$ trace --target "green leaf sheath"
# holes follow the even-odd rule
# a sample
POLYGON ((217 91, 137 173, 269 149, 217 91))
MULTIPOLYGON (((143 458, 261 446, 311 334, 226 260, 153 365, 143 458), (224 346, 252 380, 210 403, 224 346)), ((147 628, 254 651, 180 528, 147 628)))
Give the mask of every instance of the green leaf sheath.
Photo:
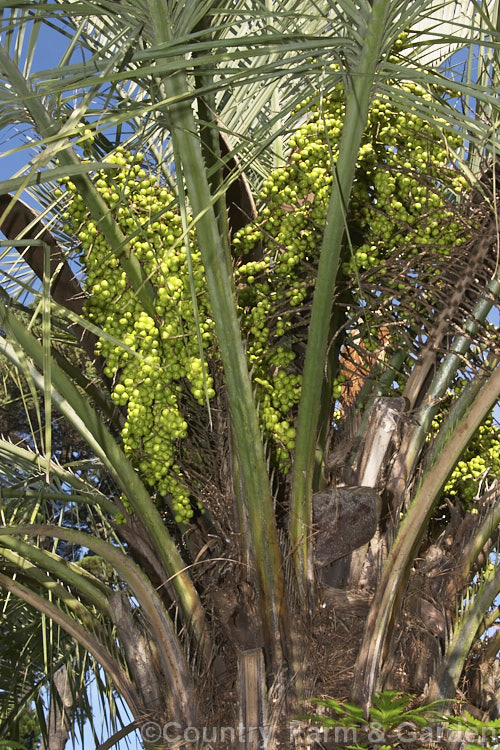
MULTIPOLYGON (((178 152, 192 210, 195 228, 206 276, 209 295, 225 377, 233 434, 241 469, 244 497, 248 515, 265 637, 275 674, 280 671, 283 660, 281 645, 282 616, 281 611, 284 606, 284 586, 273 506, 259 425, 238 318, 232 278, 229 272, 227 237, 221 235, 207 178, 195 118, 190 104, 186 99, 188 87, 184 74, 176 74, 162 80, 168 103, 166 110, 170 130, 178 152)), ((148 5, 158 43, 169 43, 172 39, 168 5, 163 0, 150 0, 148 5)))
POLYGON ((346 110, 336 169, 323 237, 311 315, 299 410, 290 515, 290 535, 299 594, 303 600, 307 598, 313 579, 310 558, 312 515, 312 478, 314 467, 314 454, 318 430, 318 422, 321 404, 318 395, 322 389, 330 326, 330 319, 345 228, 345 218, 350 199, 358 154, 367 119, 376 73, 380 63, 382 47, 387 36, 387 19, 392 3, 388 0, 375 0, 366 29, 358 67, 353 72, 346 100, 346 110))

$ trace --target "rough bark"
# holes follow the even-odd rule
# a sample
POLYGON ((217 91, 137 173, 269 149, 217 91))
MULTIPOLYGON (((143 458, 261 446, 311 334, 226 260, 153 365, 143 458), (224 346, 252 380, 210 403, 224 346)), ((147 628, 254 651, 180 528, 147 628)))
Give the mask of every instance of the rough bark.
POLYGON ((53 679, 54 690, 51 694, 51 699, 47 722, 47 743, 42 739, 42 750, 64 750, 70 735, 72 711, 74 703, 74 696, 68 681, 67 669, 64 665, 55 672, 53 679))

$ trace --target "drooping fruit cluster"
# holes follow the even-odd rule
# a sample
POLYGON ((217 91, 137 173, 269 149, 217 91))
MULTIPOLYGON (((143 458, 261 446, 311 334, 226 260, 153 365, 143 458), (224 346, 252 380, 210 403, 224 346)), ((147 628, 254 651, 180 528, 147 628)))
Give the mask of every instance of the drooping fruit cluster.
MULTIPOLYGON (((443 123, 441 137, 437 137, 435 129, 416 114, 401 111, 386 97, 379 97, 373 101, 357 167, 359 174, 353 193, 352 223, 361 229, 363 242, 355 248, 353 256, 343 270, 350 272, 375 266, 395 253, 403 255, 416 255, 427 249, 448 254, 450 248, 462 244, 466 239, 464 230, 450 210, 449 192, 459 193, 464 189, 465 179, 449 167, 455 149, 461 145, 461 138, 443 123)), ((423 89, 411 82, 402 82, 401 91, 423 98, 428 98, 423 89)))
MULTIPOLYGON (((283 467, 288 462, 287 450, 293 446, 295 408, 300 396, 300 376, 294 370, 297 339, 304 330, 334 176, 345 112, 345 93, 340 83, 322 102, 307 110, 307 120, 290 139, 291 155, 289 164, 276 170, 264 181, 260 197, 263 206, 256 221, 242 229, 233 240, 234 249, 243 257, 236 276, 242 284, 240 303, 245 313, 241 318, 248 338, 248 355, 253 369, 264 429, 277 445, 283 467), (244 263, 246 254, 261 252, 261 260, 244 263)), ((385 274, 384 261, 396 253, 410 258, 427 247, 444 254, 464 241, 466 232, 450 210, 449 194, 463 190, 463 178, 448 166, 461 139, 451 130, 443 128, 444 137, 416 114, 404 112, 386 97, 380 96, 373 102, 359 155, 351 205, 347 219, 350 239, 343 251, 342 273, 351 280, 362 272, 377 266, 377 276, 385 274)), ((362 345, 367 352, 378 348, 377 325, 373 331, 373 340, 365 325, 362 345)), ((402 93, 426 97, 423 90, 411 82, 402 82, 402 93)), ((340 372, 333 385, 334 400, 340 397, 345 377, 340 372)), ((389 287, 399 283, 388 280, 389 287)))
MULTIPOLYGON (((176 463, 176 444, 187 435, 187 425, 179 407, 185 379, 189 382, 192 395, 199 403, 214 396, 213 382, 201 357, 196 331, 184 235, 181 218, 174 206, 173 196, 141 167, 141 154, 133 156, 119 148, 107 161, 117 166, 112 172, 102 171, 96 176, 95 185, 109 207, 131 248, 157 293, 153 316, 146 312, 99 227, 92 221, 83 198, 69 179, 64 182, 69 193, 65 231, 77 236, 83 248, 82 257, 86 273, 85 289, 88 295, 85 305, 85 312, 89 320, 104 331, 95 348, 106 360, 104 372, 113 382, 112 399, 117 405, 126 408, 126 421, 122 433, 124 451, 129 455, 145 481, 161 495, 171 496, 176 522, 187 522, 193 515, 188 491, 182 482, 181 472, 176 463)), ((206 348, 213 343, 212 325, 201 260, 189 229, 194 288, 200 316, 202 345, 206 348)))
MULTIPOLYGON (((300 398, 301 376, 294 368, 295 354, 293 350, 292 310, 298 309, 305 297, 306 288, 289 262, 291 255, 281 253, 261 260, 240 265, 235 273, 239 289, 238 299, 241 311, 242 328, 247 334, 247 355, 259 404, 259 416, 264 435, 275 453, 279 468, 285 472, 290 466, 290 452, 295 446, 295 429, 293 425, 293 412, 300 398)), ((237 245, 241 238, 241 234, 234 239, 237 245)))
MULTIPOLYGON (((106 374, 113 379, 112 399, 127 412, 123 436, 124 448, 144 478, 160 495, 171 495, 177 521, 187 521, 192 515, 190 500, 175 459, 178 441, 187 435, 187 426, 179 407, 188 380, 193 398, 201 403, 215 394, 198 347, 182 223, 171 193, 141 167, 142 158, 118 149, 110 159, 117 169, 99 173, 95 183, 157 293, 154 316, 145 311, 100 230, 90 218, 83 201, 69 180, 65 183, 70 193, 66 230, 77 235, 82 245, 87 281, 86 315, 104 331, 97 348, 106 360, 106 374)), ((288 470, 295 437, 294 423, 301 385, 300 364, 317 264, 344 117, 344 89, 339 85, 323 102, 310 108, 306 122, 290 139, 290 163, 274 171, 262 184, 260 217, 233 237, 234 252, 241 257, 235 271, 237 294, 262 429, 281 471, 288 470)), ((343 253, 342 273, 351 277, 378 265, 377 273, 384 274, 383 261, 397 252, 412 258, 426 243, 446 253, 449 246, 460 244, 462 229, 449 210, 446 192, 462 190, 462 178, 447 168, 459 139, 449 130, 446 142, 439 140, 431 126, 415 115, 404 113, 382 96, 374 101, 360 152, 348 222, 351 238, 343 253)), ((192 231, 187 230, 193 264, 193 280, 205 349, 214 342, 203 271, 192 231)), ((370 343, 369 332, 362 343, 367 351, 377 347, 376 334, 370 343)), ((335 399, 342 393, 342 373, 333 384, 335 399)), ((413 83, 402 83, 407 92, 425 96, 413 83)))

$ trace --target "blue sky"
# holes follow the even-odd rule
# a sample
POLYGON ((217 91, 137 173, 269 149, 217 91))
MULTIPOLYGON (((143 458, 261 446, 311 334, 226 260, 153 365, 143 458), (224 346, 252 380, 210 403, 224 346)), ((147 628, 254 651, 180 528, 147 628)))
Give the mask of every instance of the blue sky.
MULTIPOLYGON (((88 693, 89 697, 89 701, 93 708, 94 714, 94 725, 99 740, 103 742, 111 736, 108 723, 109 713, 107 719, 103 712, 102 705, 96 687, 91 683, 88 693)), ((96 746, 91 728, 88 721, 84 728, 83 736, 80 736, 79 729, 75 738, 75 750, 93 750, 96 746)), ((113 746, 117 750, 142 750, 142 745, 139 730, 135 730, 126 737, 113 746)), ((124 710, 124 726, 127 726, 126 713, 124 710)), ((129 713, 129 722, 133 721, 129 713)))

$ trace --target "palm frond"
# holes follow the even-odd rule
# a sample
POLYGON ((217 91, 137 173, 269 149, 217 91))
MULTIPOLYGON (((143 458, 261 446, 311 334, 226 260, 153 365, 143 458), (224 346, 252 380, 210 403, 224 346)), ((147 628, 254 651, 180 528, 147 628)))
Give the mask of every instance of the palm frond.
POLYGON ((482 575, 477 585, 467 590, 466 595, 458 613, 453 631, 446 646, 442 661, 432 681, 429 691, 429 700, 445 699, 449 701, 455 696, 462 671, 466 660, 471 652, 474 641, 480 631, 480 624, 490 609, 500 590, 500 572, 497 565, 490 563, 482 575))

